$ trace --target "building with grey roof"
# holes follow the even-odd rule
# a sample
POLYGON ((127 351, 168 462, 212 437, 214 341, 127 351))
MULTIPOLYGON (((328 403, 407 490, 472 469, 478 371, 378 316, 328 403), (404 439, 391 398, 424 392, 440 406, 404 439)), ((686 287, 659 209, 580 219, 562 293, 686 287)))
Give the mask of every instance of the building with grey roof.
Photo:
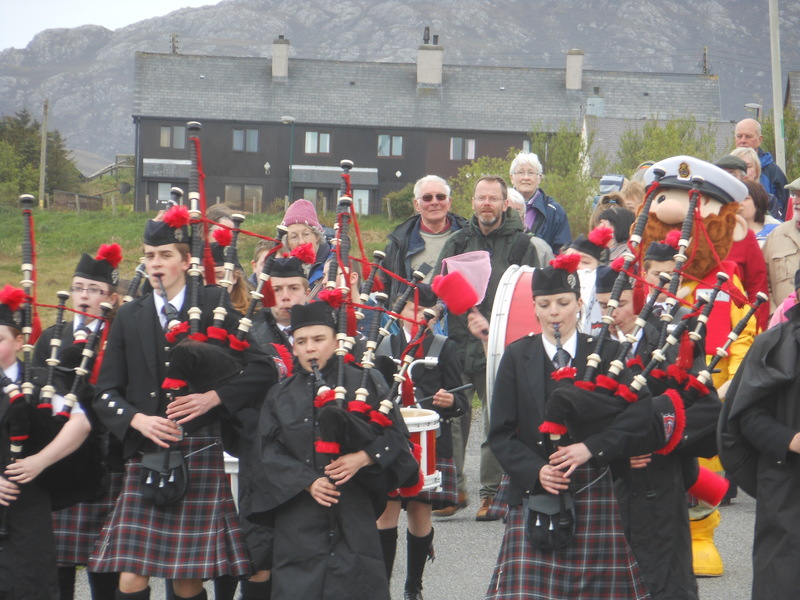
POLYGON ((337 166, 343 157, 354 161, 353 179, 356 204, 363 213, 381 211, 381 197, 431 172, 450 178, 462 166, 478 156, 505 156, 511 147, 525 148, 531 127, 554 132, 563 123, 576 123, 576 132, 585 115, 610 119, 664 118, 690 115, 702 121, 720 121, 719 79, 713 75, 592 71, 583 69, 584 52, 572 49, 567 55, 564 69, 444 65, 445 50, 435 37, 419 46, 417 64, 289 59, 289 41, 280 37, 274 41, 272 58, 247 58, 136 52, 133 115, 136 127, 137 209, 155 208, 158 200, 168 199, 170 186, 186 184, 189 154, 184 123, 190 120, 200 121, 206 192, 209 202, 223 201, 240 210, 259 211, 276 199, 305 197, 317 201, 321 213, 334 207, 339 180, 337 166))

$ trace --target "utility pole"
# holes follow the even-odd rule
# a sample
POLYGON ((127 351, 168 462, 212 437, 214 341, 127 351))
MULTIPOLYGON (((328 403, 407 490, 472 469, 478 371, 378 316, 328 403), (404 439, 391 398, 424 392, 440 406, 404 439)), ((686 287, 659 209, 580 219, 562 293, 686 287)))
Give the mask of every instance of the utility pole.
POLYGON ((44 203, 46 171, 47 139, 48 101, 48 100, 49 99, 44 99, 43 118, 41 127, 40 158, 39 181, 39 190, 38 194, 39 198, 39 208, 44 209, 44 203))
POLYGON ((781 68, 778 0, 769 0, 769 13, 772 84, 775 148, 775 162, 785 174, 786 169, 785 162, 785 141, 783 101, 781 68))

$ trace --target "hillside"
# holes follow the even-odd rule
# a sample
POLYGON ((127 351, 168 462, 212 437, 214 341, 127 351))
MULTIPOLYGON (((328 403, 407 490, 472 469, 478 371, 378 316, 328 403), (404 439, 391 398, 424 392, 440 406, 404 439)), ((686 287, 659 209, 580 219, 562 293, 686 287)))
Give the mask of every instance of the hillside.
MULTIPOLYGON (((304 0, 225 0, 215 5, 178 10, 163 17, 150 19, 113 31, 97 26, 47 30, 38 34, 26 48, 0 50, 0 114, 10 114, 26 107, 39 118, 44 97, 51 101, 50 126, 63 132, 71 148, 100 155, 110 162, 117 153, 133 153, 132 78, 134 51, 169 52, 172 33, 176 34, 178 53, 269 57, 273 38, 282 33, 291 40, 292 57, 413 62, 426 25, 445 48, 445 63, 564 68, 564 53, 572 47, 586 50, 585 69, 596 70, 703 72, 703 46, 708 47, 708 71, 720 76, 722 114, 726 120, 748 116, 743 103, 756 101, 770 107, 768 12, 765 1, 760 11, 744 0, 675 0, 663 3, 655 0, 531 1, 441 0, 435 3, 424 0, 347 0, 333 4, 304 0)), ((784 73, 800 69, 800 49, 790 34, 800 26, 800 2, 781 2, 784 73)))

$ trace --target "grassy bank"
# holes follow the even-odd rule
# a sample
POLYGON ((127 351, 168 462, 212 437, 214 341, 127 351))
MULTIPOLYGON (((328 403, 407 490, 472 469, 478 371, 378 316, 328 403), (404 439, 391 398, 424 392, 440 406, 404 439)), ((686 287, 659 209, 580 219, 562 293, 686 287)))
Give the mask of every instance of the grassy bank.
MULTIPOLYGON (((122 247, 124 259, 120 267, 120 275, 124 280, 131 277, 138 263, 141 252, 141 239, 146 220, 156 213, 135 213, 119 209, 115 214, 110 210, 77 213, 69 212, 44 211, 36 209, 34 213, 34 222, 38 279, 38 301, 48 304, 56 304, 56 291, 68 288, 76 265, 83 252, 94 254, 100 244, 117 242, 122 247)), ((18 286, 21 278, 21 246, 24 228, 21 209, 0 206, 0 288, 7 283, 18 286)), ((363 243, 369 257, 374 249, 381 249, 385 246, 387 233, 396 225, 383 216, 359 217, 363 243)), ((277 214, 247 215, 241 229, 274 237, 276 226, 283 217, 277 214)), ((239 245, 240 259, 249 275, 249 264, 258 239, 250 236, 241 236, 239 245)), ((44 310, 43 325, 52 325, 53 317, 44 310)), ((333 225, 333 214, 322 219, 324 225, 333 225)), ((354 238, 352 251, 357 255, 357 245, 354 238)))

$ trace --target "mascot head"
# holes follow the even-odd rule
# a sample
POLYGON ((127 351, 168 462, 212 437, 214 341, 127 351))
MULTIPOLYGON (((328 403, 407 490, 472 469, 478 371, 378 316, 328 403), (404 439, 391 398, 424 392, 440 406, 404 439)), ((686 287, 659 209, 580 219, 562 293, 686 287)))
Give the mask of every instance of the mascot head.
POLYGON ((670 230, 681 229, 688 212, 691 191, 697 182, 700 195, 697 204, 696 217, 686 255, 688 259, 683 271, 694 277, 702 279, 710 270, 718 268, 717 259, 724 260, 730 250, 732 243, 744 238, 747 231, 746 222, 738 214, 739 206, 748 193, 745 185, 728 173, 710 163, 688 156, 676 156, 655 163, 648 171, 645 177, 645 184, 649 185, 662 173, 654 198, 649 208, 649 215, 640 248, 644 257, 650 243, 665 239, 670 230))

